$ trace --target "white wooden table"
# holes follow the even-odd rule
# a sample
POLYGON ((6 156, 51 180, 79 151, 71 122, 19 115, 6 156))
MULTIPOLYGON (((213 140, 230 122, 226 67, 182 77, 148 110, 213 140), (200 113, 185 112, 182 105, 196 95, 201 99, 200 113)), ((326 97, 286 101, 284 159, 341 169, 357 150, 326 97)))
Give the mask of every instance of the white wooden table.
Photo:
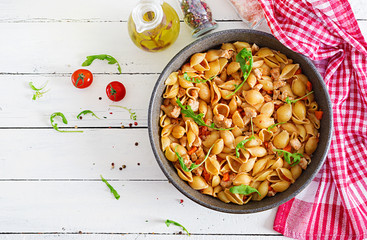
MULTIPOLYGON (((181 49, 193 40, 188 27, 181 20, 181 31, 178 40, 168 50, 158 53, 143 52, 134 46, 127 35, 127 18, 136 1, 120 0, 101 1, 97 0, 80 1, 68 0, 57 1, 41 0, 1 0, 0 5, 0 212, 0 239, 102 239, 162 239, 187 239, 187 236, 177 235, 181 229, 174 226, 167 228, 163 221, 171 219, 181 223, 192 233, 191 239, 216 239, 220 240, 239 239, 286 239, 272 229, 276 209, 255 214, 241 215, 231 215, 213 211, 200 206, 186 198, 171 185, 158 167, 151 150, 147 132, 147 108, 151 91, 160 72, 170 59, 181 49), (107 53, 117 58, 121 65, 123 73, 118 75, 115 66, 97 60, 89 69, 94 73, 95 78, 92 86, 84 90, 73 88, 70 79, 71 73, 80 67, 86 55, 107 53), (138 117, 138 127, 121 129, 121 125, 127 126, 132 122, 127 111, 109 107, 110 103, 105 94, 106 84, 114 80, 123 82, 127 89, 127 96, 119 105, 134 108, 138 117), (60 133, 51 128, 49 115, 57 111, 63 112, 69 121, 69 127, 78 126, 84 133, 60 133), (29 80, 38 86, 47 81, 50 91, 37 101, 32 101, 32 92, 28 85, 29 80), (87 116, 78 121, 75 116, 83 109, 89 109, 106 119, 98 120, 87 116), (99 178, 101 173, 121 195, 120 200, 116 200, 99 178), (118 170, 121 165, 127 165, 126 169, 118 170), (116 169, 110 169, 113 161, 116 169)), ((226 0, 207 0, 219 25, 217 31, 232 28, 246 28, 226 0)), ((351 1, 363 33, 367 38, 367 7, 364 0, 351 1)), ((175 0, 168 0, 171 4, 182 17, 179 7, 175 0)), ((258 29, 270 32, 265 23, 258 29)))

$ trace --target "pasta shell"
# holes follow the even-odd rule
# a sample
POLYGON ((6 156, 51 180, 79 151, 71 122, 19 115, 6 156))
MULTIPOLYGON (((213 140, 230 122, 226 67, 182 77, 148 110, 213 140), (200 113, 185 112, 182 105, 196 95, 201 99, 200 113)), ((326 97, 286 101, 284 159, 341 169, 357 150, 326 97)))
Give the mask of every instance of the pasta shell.
POLYGON ((252 156, 257 157, 261 157, 265 156, 267 152, 265 148, 259 146, 257 147, 247 148, 247 150, 252 156))
POLYGON ((264 86, 261 88, 264 89, 266 91, 272 91, 274 90, 274 86, 272 81, 260 79, 257 81, 264 86))
POLYGON ((224 142, 224 145, 229 148, 231 149, 235 149, 235 143, 234 145, 235 139, 231 131, 227 130, 222 130, 221 132, 220 130, 220 135, 224 142))
MULTIPOLYGON (((193 83, 184 79, 183 75, 179 75, 178 77, 178 81, 180 86, 181 87, 186 89, 194 86, 193 83)), ((197 74, 193 73, 187 73, 190 78, 200 78, 197 74)))
POLYGON ((181 72, 185 73, 185 72, 189 73, 192 72, 196 72, 196 69, 195 69, 191 67, 190 68, 190 63, 188 63, 184 64, 181 68, 181 72))
POLYGON ((270 169, 271 170, 265 170, 259 173, 254 177, 253 181, 261 181, 259 182, 266 180, 269 175, 274 171, 270 169))
POLYGON ((231 43, 223 43, 221 47, 221 49, 225 50, 229 50, 236 51, 236 50, 235 46, 231 43))
POLYGON ((198 190, 204 189, 208 187, 208 185, 204 179, 200 176, 193 176, 193 178, 191 182, 189 182, 189 184, 193 189, 198 190))
POLYGON ((299 69, 299 64, 289 64, 285 66, 282 71, 280 75, 280 79, 284 79, 282 80, 288 79, 294 76, 295 72, 299 69))
MULTIPOLYGON (((192 182, 193 180, 192 172, 186 172, 180 168, 181 167, 176 167, 177 172, 179 177, 183 180, 188 182, 192 182)), ((177 165, 179 166, 179 164, 177 165)))
POLYGON ((286 168, 279 168, 277 169, 276 170, 276 171, 280 179, 284 180, 282 181, 287 181, 293 183, 296 181, 293 178, 293 176, 291 172, 286 168))
POLYGON ((262 47, 264 48, 261 48, 257 51, 256 56, 264 58, 270 56, 274 56, 274 55, 273 51, 266 47, 262 47))
POLYGON ((278 62, 286 64, 288 64, 288 60, 286 56, 286 55, 283 54, 278 51, 274 51, 274 56, 278 61, 278 62))
POLYGON ((213 109, 213 114, 216 115, 223 115, 224 117, 228 117, 229 113, 230 113, 230 109, 228 105, 224 104, 217 104, 213 109))
POLYGON ((283 192, 287 189, 288 189, 291 183, 287 181, 280 181, 278 182, 277 182, 273 184, 270 185, 272 189, 276 192, 283 192))
MULTIPOLYGON (((219 61, 220 69, 221 74, 222 72, 223 71, 225 66, 227 65, 228 61, 228 59, 222 57, 218 59, 219 61)), ((225 81, 227 79, 222 79, 222 75, 221 78, 221 79, 225 81)), ((227 75, 227 72, 224 73, 227 75)))
POLYGON ((220 183, 221 179, 220 178, 218 175, 214 175, 212 178, 211 184, 213 188, 214 186, 214 188, 217 187, 220 183))
POLYGON ((240 63, 236 62, 232 62, 228 64, 227 69, 227 74, 230 75, 231 75, 239 70, 240 70, 240 63))
POLYGON ((208 69, 203 73, 205 73, 205 77, 206 79, 210 79, 210 78, 215 76, 219 74, 220 70, 220 67, 219 60, 215 60, 217 61, 210 62, 209 65, 209 69, 208 69))
POLYGON ((247 173, 251 171, 252 170, 257 158, 255 156, 254 158, 250 158, 245 162, 242 164, 238 171, 240 172, 244 172, 247 173))
POLYGON ((206 54, 206 57, 205 57, 207 60, 209 62, 217 60, 222 54, 222 50, 212 49, 213 50, 209 50, 206 54))
POLYGON ((273 135, 273 132, 269 131, 266 129, 261 129, 259 133, 259 137, 262 142, 266 142, 270 141, 273 135))
POLYGON ((231 81, 226 81, 226 82, 218 86, 219 88, 227 90, 235 90, 237 84, 237 87, 241 82, 242 81, 234 80, 229 80, 231 81))
POLYGON ((178 139, 182 138, 186 132, 184 127, 178 125, 176 126, 172 129, 172 136, 178 139))
POLYGON ((196 87, 190 87, 186 89, 186 95, 190 98, 194 100, 196 100, 198 98, 199 94, 200 88, 196 87))
POLYGON ((320 120, 316 118, 315 114, 310 112, 308 113, 308 117, 311 122, 316 129, 319 129, 320 127, 320 120))
POLYGON ((241 116, 238 111, 237 111, 233 113, 232 118, 233 123, 240 128, 243 128, 245 125, 243 120, 241 116))
POLYGON ((273 115, 274 109, 274 103, 272 102, 268 102, 266 103, 262 106, 260 110, 260 114, 264 115, 265 116, 271 117, 273 115))
POLYGON ((218 175, 220 170, 220 164, 217 160, 216 155, 212 155, 210 158, 209 156, 205 163, 205 168, 207 172, 213 175, 218 175))
POLYGON ((317 137, 310 137, 306 143, 305 146, 305 152, 309 155, 310 155, 316 150, 318 142, 319 141, 317 137))
POLYGON ((226 159, 228 163, 228 165, 231 171, 236 172, 234 173, 238 173, 240 168, 242 164, 242 163, 239 159, 234 156, 227 156, 226 159))
POLYGON ((294 105, 292 109, 293 116, 302 121, 303 120, 306 118, 306 107, 304 103, 302 102, 304 101, 297 101, 294 105))
POLYGON ((264 63, 264 61, 262 57, 257 56, 253 56, 253 68, 257 68, 261 67, 264 63))
POLYGON ((226 90, 224 89, 220 89, 221 97, 226 100, 230 100, 232 97, 233 91, 226 90))
POLYGON ((223 192, 225 191, 222 191, 217 194, 218 199, 225 203, 229 203, 230 201, 227 197, 225 193, 223 192))
POLYGON ((168 137, 172 132, 174 125, 170 124, 172 125, 168 125, 164 127, 163 128, 161 132, 161 137, 168 137))
POLYGON ((233 45, 235 48, 237 52, 239 52, 244 48, 249 49, 247 50, 251 50, 251 45, 249 43, 245 42, 241 42, 237 41, 238 42, 233 43, 233 45))
POLYGON ((242 184, 245 185, 249 185, 252 180, 252 177, 250 176, 246 173, 242 172, 243 173, 238 173, 234 179, 233 180, 233 185, 237 186, 242 184))
POLYGON ((211 96, 210 94, 211 98, 211 105, 214 106, 218 103, 221 98, 221 93, 219 89, 215 83, 213 82, 212 81, 210 90, 211 96))
POLYGON ((277 118, 278 122, 287 122, 291 119, 292 115, 292 108, 290 104, 285 104, 278 108, 277 113, 277 118))
POLYGON ((219 131, 211 131, 210 136, 209 134, 203 142, 202 141, 203 145, 207 148, 210 148, 216 141, 217 140, 220 138, 220 134, 219 131))
POLYGON ((277 173, 274 171, 272 172, 267 176, 267 180, 271 183, 275 183, 281 181, 282 181, 279 177, 277 173))
POLYGON ((168 86, 170 85, 174 85, 178 80, 178 72, 172 72, 169 76, 165 81, 164 84, 168 86))
POLYGON ((269 182, 266 180, 262 182, 261 183, 259 186, 257 190, 259 191, 260 195, 258 194, 254 194, 252 200, 257 201, 259 201, 263 199, 267 194, 269 190, 269 182))
POLYGON ((264 98, 259 91, 254 90, 250 90, 245 92, 244 91, 244 95, 246 102, 253 106, 257 104, 263 103, 264 102, 264 98))
POLYGON ((302 169, 298 164, 296 165, 292 167, 291 166, 290 172, 291 170, 292 175, 295 180, 300 176, 302 172, 302 169))
POLYGON ((292 83, 291 88, 293 93, 297 96, 301 97, 305 95, 306 95, 306 84, 303 83, 300 79, 296 78, 292 81, 292 83))
POLYGON ((253 176, 257 175, 257 174, 265 169, 266 165, 268 160, 266 159, 260 159, 256 161, 253 168, 252 175, 253 176))
POLYGON ((253 122, 257 127, 261 129, 270 127, 270 126, 274 124, 274 118, 270 118, 269 116, 266 116, 262 114, 259 115, 254 118, 253 117, 253 122))
POLYGON ((200 70, 195 68, 196 65, 200 65, 201 64, 205 61, 207 64, 206 58, 205 60, 206 53, 195 53, 190 59, 190 67, 194 67, 197 71, 203 71, 208 69, 200 70))
POLYGON ((243 198, 239 195, 241 194, 235 194, 230 192, 229 189, 225 189, 224 192, 224 193, 229 201, 236 204, 241 205, 243 205, 243 198))
POLYGON ((211 91, 207 84, 208 83, 198 83, 200 84, 196 84, 196 88, 197 86, 200 90, 199 91, 199 98, 208 103, 210 102, 211 96, 211 91))
POLYGON ((166 89, 165 93, 163 94, 163 98, 175 98, 177 96, 179 89, 179 83, 177 82, 172 85, 167 86, 166 89))
POLYGON ((161 137, 161 141, 162 151, 164 151, 170 146, 171 142, 172 141, 168 138, 170 137, 161 137))
POLYGON ((237 112, 237 109, 240 105, 241 107, 242 101, 239 97, 240 96, 234 95, 233 96, 229 104, 228 105, 230 109, 230 113, 233 114, 236 110, 237 112))
POLYGON ((215 155, 216 155, 222 152, 224 147, 224 143, 223 139, 217 139, 213 145, 213 147, 211 153, 215 155))
POLYGON ((164 115, 160 117, 160 127, 164 128, 165 127, 171 124, 171 119, 167 117, 167 116, 165 113, 164 115))
POLYGON ((287 131, 283 130, 283 131, 276 135, 273 140, 273 144, 276 148, 281 149, 285 148, 289 143, 289 133, 287 131))
POLYGON ((264 58, 265 63, 271 68, 275 68, 280 67, 280 64, 277 59, 273 56, 268 56, 264 58))
POLYGON ((213 191, 214 191, 212 186, 209 185, 208 187, 201 190, 201 193, 212 196, 213 195, 213 191))

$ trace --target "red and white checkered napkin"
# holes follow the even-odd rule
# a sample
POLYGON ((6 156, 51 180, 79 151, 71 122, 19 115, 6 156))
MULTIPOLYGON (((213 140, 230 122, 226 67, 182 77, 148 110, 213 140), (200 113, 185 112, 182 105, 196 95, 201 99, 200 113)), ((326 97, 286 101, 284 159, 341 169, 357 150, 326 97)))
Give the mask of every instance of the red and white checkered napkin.
POLYGON ((274 36, 291 49, 307 56, 313 60, 323 76, 329 92, 333 106, 334 124, 334 134, 326 163, 317 176, 307 188, 295 198, 279 207, 274 224, 274 229, 286 236, 298 239, 362 239, 367 237, 367 72, 367 46, 350 6, 347 0, 260 0, 269 26, 274 36))

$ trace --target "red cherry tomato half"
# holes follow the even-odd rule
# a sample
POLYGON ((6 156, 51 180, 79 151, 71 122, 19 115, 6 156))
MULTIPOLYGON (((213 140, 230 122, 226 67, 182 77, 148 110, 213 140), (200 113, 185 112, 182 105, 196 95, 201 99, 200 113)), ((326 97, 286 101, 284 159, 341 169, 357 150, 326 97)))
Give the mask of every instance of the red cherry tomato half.
POLYGON ((106 88, 106 93, 109 99, 113 101, 120 101, 124 98, 126 94, 126 90, 124 85, 121 83, 117 81, 112 81, 114 82, 109 83, 106 88))
POLYGON ((78 88, 84 88, 88 87, 92 84, 93 80, 93 76, 91 72, 89 70, 85 69, 78 69, 73 73, 71 77, 73 85, 78 88))

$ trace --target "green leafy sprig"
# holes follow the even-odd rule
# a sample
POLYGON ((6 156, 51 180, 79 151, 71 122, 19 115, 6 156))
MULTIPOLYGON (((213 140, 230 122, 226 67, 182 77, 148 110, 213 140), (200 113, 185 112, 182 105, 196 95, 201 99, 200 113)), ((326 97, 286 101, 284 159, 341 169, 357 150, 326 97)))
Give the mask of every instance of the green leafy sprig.
POLYGON ((237 194, 248 195, 252 193, 257 192, 261 197, 261 195, 258 191, 258 190, 254 188, 247 185, 244 185, 242 184, 238 186, 234 186, 229 189, 231 193, 237 194))
POLYGON ((250 117, 251 125, 252 134, 250 138, 242 140, 242 141, 237 144, 235 149, 236 153, 236 157, 239 158, 240 156, 239 149, 241 148, 245 149, 244 145, 248 142, 254 139, 255 139, 253 127, 252 117, 251 119, 250 117))
POLYGON ((94 60, 96 59, 103 60, 107 60, 108 62, 108 64, 117 64, 118 67, 117 68, 119 72, 120 73, 121 73, 121 69, 120 65, 117 60, 113 57, 109 55, 103 54, 99 54, 101 55, 93 55, 85 57, 87 58, 82 64, 82 66, 87 66, 91 65, 94 60))
POLYGON ((130 119, 134 120, 138 119, 137 118, 136 112, 133 112, 131 108, 123 107, 125 106, 114 105, 110 105, 110 107, 117 107, 122 108, 128 111, 130 115, 130 119))
POLYGON ((120 196, 114 188, 108 183, 106 179, 104 179, 102 175, 100 175, 101 179, 107 186, 110 190, 111 192, 117 200, 121 197, 120 196))
POLYGON ((97 117, 95 118, 100 119, 95 113, 90 110, 85 110, 81 112, 77 115, 77 119, 81 119, 80 118, 81 115, 92 114, 92 116, 97 117))
POLYGON ((195 77, 190 78, 190 75, 189 77, 187 72, 186 71, 183 75, 184 80, 194 83, 204 83, 210 80, 214 79, 214 77, 212 77, 208 79, 204 79, 194 78, 195 77))
POLYGON ((177 150, 177 145, 175 149, 176 156, 177 156, 182 169, 186 172, 190 172, 195 169, 201 166, 207 159, 214 145, 215 144, 213 144, 206 155, 203 161, 199 164, 198 165, 194 163, 193 162, 189 168, 188 168, 185 164, 183 159, 176 150, 177 150))
POLYGON ((33 94, 32 100, 35 100, 43 96, 43 94, 47 93, 50 90, 44 91, 42 92, 43 89, 47 86, 48 82, 48 81, 40 88, 36 88, 33 84, 33 82, 29 82, 29 86, 32 87, 30 88, 36 92, 33 94))
POLYGON ((65 133, 66 132, 78 132, 82 133, 84 131, 71 131, 61 130, 58 128, 58 124, 54 122, 54 118, 57 117, 61 117, 62 121, 64 124, 68 124, 68 122, 66 118, 63 113, 59 112, 56 112, 52 114, 51 113, 50 120, 52 126, 56 131, 65 133))
POLYGON ((224 129, 222 128, 216 128, 214 123, 210 124, 212 125, 207 125, 203 119, 204 115, 203 113, 197 114, 195 114, 190 105, 183 105, 181 101, 177 98, 176 102, 181 109, 181 113, 186 115, 185 116, 185 117, 189 117, 193 119, 198 125, 202 126, 206 126, 215 130, 232 130, 233 128, 224 129))
POLYGON ((189 237, 190 235, 190 234, 186 228, 182 225, 172 220, 167 219, 165 222, 166 226, 169 227, 171 223, 172 224, 173 224, 177 226, 182 228, 188 235, 189 237))
POLYGON ((286 98, 285 102, 289 104, 295 103, 300 100, 301 100, 309 95, 313 93, 313 91, 310 92, 306 94, 306 95, 294 100, 289 99, 289 97, 286 98))
POLYGON ((303 157, 304 156, 300 153, 291 153, 287 151, 279 149, 275 149, 273 150, 283 155, 284 159, 290 166, 294 166, 298 164, 300 161, 301 157, 303 157), (290 159, 292 158, 293 160, 290 159))
POLYGON ((230 94, 226 97, 229 97, 235 94, 243 85, 246 81, 252 69, 253 64, 253 60, 251 51, 250 51, 245 48, 243 48, 236 56, 236 62, 238 62, 240 63, 240 67, 243 73, 243 77, 244 79, 240 85, 236 86, 235 91, 230 94))
POLYGON ((287 122, 281 122, 273 124, 266 129, 269 131, 270 131, 275 127, 278 125, 280 125, 285 123, 287 122))

